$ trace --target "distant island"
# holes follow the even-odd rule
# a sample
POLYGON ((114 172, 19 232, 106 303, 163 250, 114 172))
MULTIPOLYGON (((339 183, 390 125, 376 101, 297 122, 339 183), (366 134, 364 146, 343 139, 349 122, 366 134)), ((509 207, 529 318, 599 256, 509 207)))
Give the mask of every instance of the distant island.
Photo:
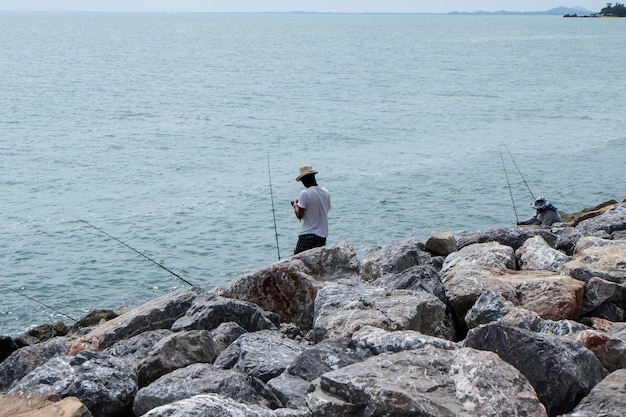
POLYGON ((586 15, 580 16, 577 14, 565 14, 564 17, 626 17, 626 7, 622 4, 616 3, 614 7, 611 3, 607 3, 607 6, 600 11, 599 13, 595 13, 590 15, 586 15))
POLYGON ((591 15, 598 14, 597 12, 593 12, 584 8, 578 7, 572 8, 562 7, 558 7, 545 11, 527 11, 519 12, 502 10, 493 12, 481 11, 467 12, 454 11, 447 13, 451 15, 556 15, 560 16, 567 15, 591 15))
POLYGON ((593 12, 584 8, 577 7, 573 8, 561 7, 554 8, 546 11, 530 11, 518 12, 502 10, 502 11, 489 12, 485 11, 465 12, 454 11, 447 14, 452 15, 557 15, 567 17, 626 17, 626 6, 623 4, 617 3, 613 6, 612 3, 607 3, 607 6, 601 9, 600 12, 593 12))

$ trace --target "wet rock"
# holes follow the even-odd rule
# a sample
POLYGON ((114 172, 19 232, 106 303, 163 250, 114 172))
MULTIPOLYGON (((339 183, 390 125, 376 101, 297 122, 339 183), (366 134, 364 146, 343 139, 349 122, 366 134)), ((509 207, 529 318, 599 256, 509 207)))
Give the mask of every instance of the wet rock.
POLYGON ((515 252, 518 263, 520 269, 525 270, 545 270, 555 272, 559 272, 560 266, 565 263, 573 259, 573 258, 549 246, 541 236, 536 236, 529 239, 519 248, 515 252))
POLYGON ((150 301, 117 317, 102 324, 87 334, 71 342, 68 346, 67 355, 74 355, 83 350, 101 351, 118 341, 131 337, 149 330, 162 329, 169 329, 176 320, 185 314, 194 298, 202 291, 196 288, 192 288, 170 293, 150 301))
POLYGON ((17 343, 21 345, 33 345, 44 342, 53 338, 64 336, 68 334, 69 329, 65 323, 61 321, 57 321, 57 322, 40 325, 29 330, 20 336, 17 343))
MULTIPOLYGON (((135 397, 133 405, 133 411, 135 415, 140 416, 157 407, 202 394, 212 393, 217 394, 247 405, 257 405, 270 408, 277 408, 281 406, 280 402, 262 381, 229 369, 221 369, 211 364, 195 364, 176 370, 163 376, 148 386, 140 389, 135 397)), ((159 415, 155 411, 152 415, 159 415)))
POLYGON ((75 356, 62 356, 51 359, 31 372, 14 385, 10 392, 27 392, 45 394, 56 394, 62 397, 76 396, 90 410, 94 417, 112 417, 123 413, 129 408, 137 391, 137 380, 133 369, 119 359, 97 352, 84 351, 75 356))
POLYGON ((626 409, 626 369, 620 369, 610 374, 595 386, 587 396, 576 406, 572 412, 561 416, 562 417, 598 417, 602 416, 611 417, 618 417, 623 416, 626 409))
POLYGON ((217 356, 217 347, 209 332, 205 330, 193 330, 174 333, 164 338, 155 344, 138 366, 137 374, 139 387, 143 387, 151 383, 159 377, 176 369, 182 368, 194 363, 210 363, 214 361, 217 356))
POLYGON ((300 260, 295 259, 280 262, 255 272, 247 273, 235 279, 223 292, 223 296, 253 303, 264 310, 278 314, 283 322, 292 322, 306 330, 312 328, 313 313, 316 290, 311 272, 300 260))
POLYGON ((535 391, 524 376, 493 353, 466 348, 441 349, 428 345, 422 348, 394 353, 385 353, 325 374, 313 383, 317 389, 309 395, 308 405, 314 416, 338 415, 347 416, 403 415, 454 416, 500 415, 504 403, 510 415, 546 416, 545 409, 536 397, 535 391))
POLYGON ((464 346, 495 352, 505 361, 513 366, 526 376, 536 391, 539 398, 551 416, 570 411, 598 382, 600 382, 608 373, 593 353, 579 344, 566 338, 533 332, 497 322, 471 329, 464 342, 464 346))
POLYGON ((106 309, 99 309, 91 312, 81 319, 79 320, 69 328, 69 333, 74 333, 78 332, 82 329, 90 327, 94 327, 114 318, 120 315, 112 310, 106 309))
POLYGON ((288 338, 276 331, 260 331, 252 333, 243 334, 218 356, 214 362, 215 366, 225 369, 233 369, 243 374, 252 376, 262 381, 266 382, 279 375, 296 359, 303 349, 302 345, 288 338))

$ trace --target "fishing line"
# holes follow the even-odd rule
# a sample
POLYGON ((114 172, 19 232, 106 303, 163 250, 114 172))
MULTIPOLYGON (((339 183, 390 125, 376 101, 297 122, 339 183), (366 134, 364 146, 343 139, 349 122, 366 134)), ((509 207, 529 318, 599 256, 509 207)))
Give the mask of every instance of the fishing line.
POLYGON ((78 220, 99 231, 107 236, 112 239, 118 242, 140 255, 154 264, 158 266, 188 285, 193 287, 194 285, 174 272, 169 269, 158 262, 139 251, 117 238, 111 235, 105 231, 98 227, 82 219, 78 219, 78 220))
POLYGON ((516 221, 517 222, 519 221, 513 196, 512 189, 510 183, 508 174, 504 160, 501 150, 499 150, 499 151, 501 158, 506 179, 509 190, 510 196, 512 203, 515 215, 516 221))
POLYGON ((75 322, 78 322, 78 320, 62 312, 57 309, 37 300, 34 298, 14 289, 7 286, 3 284, 0 284, 2 287, 18 294, 34 302, 39 304, 44 307, 49 309, 61 315, 70 319, 75 322))
POLYGON ((267 159, 269 183, 271 202, 273 218, 275 234, 277 252, 278 254, 278 260, 280 261, 281 259, 279 245, 277 227, 274 202, 272 188, 271 172, 270 167, 269 153, 268 151, 267 158, 267 159))
POLYGON ((531 196, 534 201, 535 198, 534 194, 531 190, 525 178, 512 155, 509 151, 505 143, 503 142, 502 141, 502 146, 504 147, 512 161, 517 170, 521 177, 531 196))

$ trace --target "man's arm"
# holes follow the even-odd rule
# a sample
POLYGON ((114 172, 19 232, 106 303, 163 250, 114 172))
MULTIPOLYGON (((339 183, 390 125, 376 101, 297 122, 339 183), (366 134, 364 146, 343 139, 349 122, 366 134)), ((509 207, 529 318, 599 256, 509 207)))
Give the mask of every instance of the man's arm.
POLYGON ((296 199, 291 202, 293 209, 294 207, 294 212, 297 218, 301 220, 303 218, 305 211, 306 210, 298 205, 298 200, 296 199))

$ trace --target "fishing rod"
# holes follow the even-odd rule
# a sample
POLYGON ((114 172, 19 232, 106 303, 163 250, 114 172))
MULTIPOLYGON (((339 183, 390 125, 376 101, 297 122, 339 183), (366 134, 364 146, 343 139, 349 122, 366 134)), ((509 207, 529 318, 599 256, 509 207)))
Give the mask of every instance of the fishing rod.
POLYGON ((19 291, 7 286, 3 284, 0 284, 2 287, 18 294, 32 301, 61 315, 70 319, 75 322, 78 322, 78 320, 69 315, 62 312, 57 309, 42 302, 38 301, 38 300, 19 291))
POLYGON ((508 149, 508 148, 504 142, 502 142, 502 146, 504 147, 513 163, 521 177, 533 200, 535 199, 535 195, 534 194, 531 190, 525 178, 512 155, 508 149))
POLYGON ((269 153, 268 151, 267 158, 268 171, 269 183, 270 193, 272 209, 274 227, 275 233, 276 245, 278 256, 278 260, 280 261, 281 259, 279 245, 277 227, 275 212, 274 202, 272 188, 271 172, 270 167, 269 153))
POLYGON ((519 220, 513 196, 512 189, 510 183, 508 174, 504 160, 501 150, 499 150, 499 151, 501 158, 506 179, 509 190, 510 196, 515 214, 516 222, 520 221, 519 220))
POLYGON ((95 229, 104 234, 110 238, 120 243, 143 257, 166 271, 177 278, 190 286, 194 287, 194 285, 182 277, 161 264, 143 253, 130 246, 124 242, 108 233, 100 228, 82 219, 77 219, 80 221, 95 229))

